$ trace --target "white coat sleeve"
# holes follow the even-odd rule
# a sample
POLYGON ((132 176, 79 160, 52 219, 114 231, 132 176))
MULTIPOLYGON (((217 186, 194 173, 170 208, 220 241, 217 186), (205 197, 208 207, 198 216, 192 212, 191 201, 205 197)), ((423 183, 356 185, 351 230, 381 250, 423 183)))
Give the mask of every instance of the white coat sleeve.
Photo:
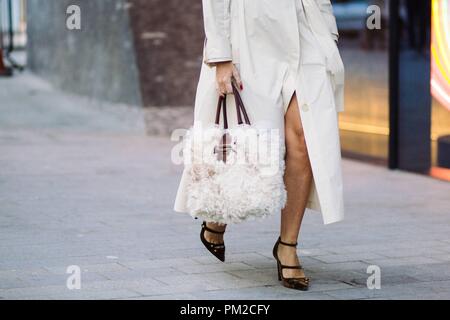
POLYGON ((334 40, 338 42, 339 34, 336 21, 333 11, 333 9, 332 4, 330 0, 318 0, 319 6, 325 20, 332 35, 334 40))
POLYGON ((231 24, 230 15, 230 4, 231 0, 202 0, 205 33, 206 37, 204 47, 204 62, 211 66, 218 62, 228 61, 232 61, 232 54, 230 38, 230 22, 231 24))

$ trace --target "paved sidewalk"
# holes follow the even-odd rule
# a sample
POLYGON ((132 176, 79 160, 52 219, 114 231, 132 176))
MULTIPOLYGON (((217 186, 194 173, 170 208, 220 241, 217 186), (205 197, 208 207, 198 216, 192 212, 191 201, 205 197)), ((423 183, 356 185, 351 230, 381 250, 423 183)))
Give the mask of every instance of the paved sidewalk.
POLYGON ((198 236, 200 223, 187 216, 172 212, 172 207, 181 168, 172 164, 170 158, 173 142, 161 137, 146 137, 139 121, 139 111, 126 118, 119 112, 92 108, 84 99, 59 93, 26 73, 11 80, 0 79, 0 298, 9 299, 251 299, 450 299, 450 184, 423 176, 399 172, 348 160, 344 161, 347 217, 345 222, 324 227, 318 214, 308 213, 302 230, 300 252, 308 275, 313 279, 310 292, 299 292, 282 288, 277 281, 275 263, 271 255, 272 246, 277 237, 278 217, 231 227, 226 235, 227 263, 219 263, 203 249, 198 236), (381 290, 370 290, 366 288, 367 268, 370 264, 381 267, 381 290), (68 290, 66 268, 74 264, 81 268, 81 290, 68 290))

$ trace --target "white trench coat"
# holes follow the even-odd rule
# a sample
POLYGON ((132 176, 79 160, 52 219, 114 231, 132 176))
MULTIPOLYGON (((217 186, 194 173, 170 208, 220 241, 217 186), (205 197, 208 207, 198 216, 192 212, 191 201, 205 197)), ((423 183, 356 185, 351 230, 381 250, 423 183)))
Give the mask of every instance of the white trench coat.
MULTIPOLYGON (((214 63, 224 61, 233 61, 240 73, 244 89, 240 92, 253 126, 271 129, 280 129, 280 133, 284 135, 284 115, 294 92, 296 92, 303 127, 314 179, 308 203, 308 208, 321 212, 325 224, 337 222, 344 218, 343 187, 341 168, 341 156, 338 123, 338 112, 343 111, 344 67, 337 46, 338 32, 330 0, 203 0, 203 8, 206 39, 204 49, 204 62, 202 66, 196 95, 194 120, 208 124, 213 122, 218 97, 216 91, 215 70, 214 63)), ((175 211, 186 212, 186 170, 182 175, 174 206, 175 211)), ((230 98, 229 119, 233 119, 234 101, 230 98)))

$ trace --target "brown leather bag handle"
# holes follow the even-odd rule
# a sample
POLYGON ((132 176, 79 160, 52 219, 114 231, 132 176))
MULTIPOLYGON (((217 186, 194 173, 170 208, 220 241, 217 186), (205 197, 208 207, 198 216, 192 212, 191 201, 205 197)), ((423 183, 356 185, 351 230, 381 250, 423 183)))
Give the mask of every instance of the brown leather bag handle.
POLYGON ((226 107, 227 107, 226 100, 224 97, 220 96, 218 100, 217 108, 216 111, 215 124, 218 125, 220 124, 220 114, 221 110, 223 110, 224 128, 224 129, 228 129, 228 123, 226 107))
MULTIPOLYGON (((245 124, 250 125, 250 121, 241 97, 233 83, 232 87, 233 89, 233 93, 235 100, 237 117, 237 121, 239 125, 243 124, 245 120, 245 124), (244 121, 242 120, 242 116, 244 117, 244 121)), ((215 124, 218 125, 220 124, 220 114, 221 108, 223 112, 224 124, 224 129, 228 129, 228 123, 226 107, 226 96, 224 97, 220 96, 218 101, 215 120, 215 124)))
POLYGON ((233 93, 235 97, 236 105, 239 105, 245 120, 245 122, 247 125, 251 125, 248 115, 245 108, 244 104, 240 95, 239 92, 233 84, 233 93))

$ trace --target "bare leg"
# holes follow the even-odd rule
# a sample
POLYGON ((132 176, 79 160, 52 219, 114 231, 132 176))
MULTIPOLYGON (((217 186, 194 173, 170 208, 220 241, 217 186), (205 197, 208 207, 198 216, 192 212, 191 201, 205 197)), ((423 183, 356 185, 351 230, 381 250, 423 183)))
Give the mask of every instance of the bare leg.
MULTIPOLYGON (((292 243, 296 243, 298 238, 301 224, 309 196, 313 176, 310 163, 306 144, 302 125, 300 119, 300 114, 295 93, 294 93, 285 116, 286 165, 284 179, 287 191, 287 203, 281 214, 281 238, 283 242, 292 243)), ((282 264, 295 266, 300 264, 300 262, 295 248, 286 246, 280 245, 278 249, 278 253, 282 264)), ((284 277, 290 278, 301 277, 305 276, 303 270, 290 269, 284 269, 283 272, 284 277)))
MULTIPOLYGON (((223 238, 224 234, 217 234, 206 231, 205 232, 205 237, 207 241, 212 243, 217 244, 223 243, 223 238)), ((207 222, 207 227, 213 230, 218 231, 225 231, 226 228, 226 224, 222 224, 211 222, 207 222)))

